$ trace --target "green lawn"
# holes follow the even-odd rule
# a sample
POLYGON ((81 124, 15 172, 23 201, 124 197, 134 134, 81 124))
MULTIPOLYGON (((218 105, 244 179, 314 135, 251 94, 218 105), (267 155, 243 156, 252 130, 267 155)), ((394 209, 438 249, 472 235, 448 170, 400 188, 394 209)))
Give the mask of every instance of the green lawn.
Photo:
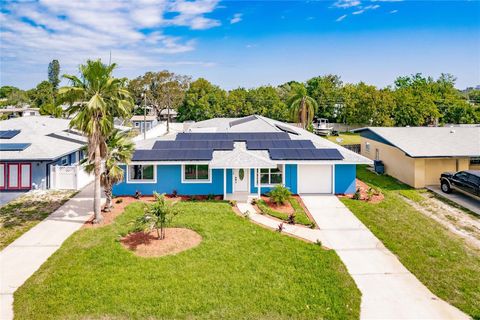
MULTIPOLYGON (((303 208, 298 201, 298 200, 293 197, 290 197, 289 201, 293 208, 295 212, 295 223, 298 224, 314 227, 315 223, 310 220, 307 215, 303 208)), ((276 211, 269 207, 264 200, 258 200, 257 205, 263 214, 266 214, 277 218, 284 221, 288 221, 288 214, 283 212, 276 211)))
POLYGON ((325 137, 329 140, 338 144, 343 145, 356 144, 360 144, 360 136, 359 134, 351 133, 342 133, 338 135, 340 136, 331 136, 325 137), (342 139, 342 141, 340 142, 336 140, 338 139, 342 139))
POLYGON ((359 166, 357 177, 368 184, 381 190, 385 196, 384 201, 378 204, 372 204, 345 198, 341 199, 349 208, 391 251, 395 253, 406 267, 435 294, 467 313, 476 319, 480 319, 480 251, 466 245, 463 240, 444 229, 440 224, 416 211, 402 199, 402 194, 417 202, 420 200, 418 192, 390 177, 376 175, 359 166))
POLYGON ((57 209, 77 192, 64 190, 62 191, 53 190, 37 193, 28 193, 8 203, 0 208, 0 250, 8 245, 41 221, 57 209))
POLYGON ((180 213, 173 224, 190 228, 200 233, 204 240, 199 246, 176 255, 153 258, 139 258, 121 246, 118 239, 134 227, 131 222, 142 213, 141 203, 134 203, 127 207, 125 213, 118 217, 112 225, 94 229, 82 229, 67 240, 59 250, 15 293, 14 311, 17 319, 147 319, 355 319, 359 317, 360 294, 345 268, 334 251, 326 251, 317 245, 305 242, 263 228, 233 213, 232 208, 225 202, 179 202, 180 213))

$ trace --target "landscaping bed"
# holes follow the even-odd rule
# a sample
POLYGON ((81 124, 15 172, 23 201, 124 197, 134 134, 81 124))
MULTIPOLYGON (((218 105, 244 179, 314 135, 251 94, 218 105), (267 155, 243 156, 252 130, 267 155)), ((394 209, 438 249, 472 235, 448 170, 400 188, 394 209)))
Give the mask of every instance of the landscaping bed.
POLYGON ((359 319, 360 294, 348 272, 334 251, 325 251, 317 245, 304 242, 258 226, 245 219, 234 214, 230 205, 225 202, 206 201, 202 202, 181 201, 176 204, 180 213, 175 218, 172 227, 193 230, 203 238, 199 245, 177 254, 146 258, 139 257, 122 246, 121 239, 132 232, 136 220, 144 214, 144 204, 139 201, 128 205, 123 214, 118 215, 112 223, 101 228, 83 228, 69 238, 14 295, 14 308, 16 319, 99 319, 146 319, 359 319))
POLYGON ((78 192, 71 190, 37 190, 29 192, 6 204, 0 208, 0 250, 7 246, 19 237, 44 219, 56 210, 78 192))
POLYGON ((412 273, 436 295, 467 313, 475 319, 480 319, 480 291, 478 287, 480 280, 480 250, 471 246, 458 236, 451 232, 438 222, 416 210, 415 207, 405 201, 405 196, 423 206, 423 197, 420 191, 411 188, 388 176, 380 176, 367 170, 362 166, 358 166, 357 177, 369 185, 379 190, 385 196, 382 202, 376 204, 345 198, 340 199, 385 245, 388 249, 395 253, 404 266, 408 268, 412 273))
POLYGON ((294 215, 294 223, 303 225, 311 227, 315 227, 315 223, 313 221, 309 216, 308 212, 302 204, 301 199, 297 196, 292 196, 283 204, 275 204, 269 197, 261 196, 263 197, 255 202, 256 208, 261 214, 266 214, 286 222, 289 222, 291 215, 294 215))

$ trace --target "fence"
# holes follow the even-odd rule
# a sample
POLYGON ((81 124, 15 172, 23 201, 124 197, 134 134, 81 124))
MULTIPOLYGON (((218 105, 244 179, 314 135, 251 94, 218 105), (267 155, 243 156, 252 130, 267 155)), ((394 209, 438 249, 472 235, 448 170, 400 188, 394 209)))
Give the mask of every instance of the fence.
POLYGON ((70 166, 51 166, 50 183, 50 189, 68 189, 79 190, 94 180, 93 174, 89 174, 79 165, 72 165, 70 166))
POLYGON ((346 147, 345 148, 350 150, 356 153, 360 154, 361 152, 361 145, 359 144, 348 144, 346 145, 342 145, 342 147, 346 147))

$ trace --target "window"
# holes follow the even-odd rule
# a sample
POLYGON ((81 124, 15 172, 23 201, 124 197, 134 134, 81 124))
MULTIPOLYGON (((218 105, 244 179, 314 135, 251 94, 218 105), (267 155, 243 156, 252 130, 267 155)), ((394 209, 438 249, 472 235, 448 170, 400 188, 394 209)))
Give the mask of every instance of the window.
POLYGON ((470 174, 468 178, 468 181, 473 184, 477 186, 480 186, 480 177, 476 176, 472 174, 470 174))
POLYGON ((59 163, 61 166, 65 166, 68 165, 69 161, 69 156, 64 156, 60 159, 59 163))
MULTIPOLYGON (((260 181, 261 185, 273 185, 282 184, 283 180, 283 175, 281 170, 277 167, 277 168, 260 169, 260 181)), ((256 179, 257 183, 258 179, 256 179)))
POLYGON ((370 144, 371 143, 367 142, 365 144, 365 151, 369 153, 370 151, 370 144))
POLYGON ((210 177, 209 166, 207 165, 184 165, 183 168, 183 178, 184 182, 208 182, 210 181, 210 177))
POLYGON ((156 176, 155 178, 155 173, 154 166, 152 165, 132 165, 128 166, 128 178, 129 182, 155 182, 156 176))
POLYGON ((480 157, 473 157, 471 158, 470 159, 470 165, 480 165, 480 157))
POLYGON ((455 173, 454 177, 459 180, 464 181, 466 181, 468 177, 468 174, 464 172, 460 172, 456 174, 455 173))

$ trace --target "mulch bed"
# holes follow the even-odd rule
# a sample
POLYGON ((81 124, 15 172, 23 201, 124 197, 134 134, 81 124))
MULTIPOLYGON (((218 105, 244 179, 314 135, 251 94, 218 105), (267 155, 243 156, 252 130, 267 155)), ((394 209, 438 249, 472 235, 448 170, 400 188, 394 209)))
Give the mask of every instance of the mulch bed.
POLYGON ((148 233, 140 232, 131 233, 120 240, 122 246, 129 250, 133 251, 137 255, 143 257, 158 257, 178 253, 197 246, 201 243, 202 237, 196 232, 192 230, 184 228, 165 228, 165 239, 158 239, 156 229, 148 233))
MULTIPOLYGON (((378 203, 384 200, 384 195, 378 190, 377 189, 377 194, 374 194, 368 201, 368 191, 370 188, 367 184, 362 181, 358 179, 356 179, 356 190, 358 190, 359 188, 360 194, 360 199, 357 200, 368 202, 371 203, 378 203)), ((352 194, 348 194, 350 195, 343 195, 338 197, 346 197, 352 199, 354 195, 352 194)))
POLYGON ((287 214, 291 214, 295 212, 294 209, 288 200, 282 205, 283 204, 277 204, 272 201, 271 200, 269 197, 265 196, 261 196, 262 200, 264 200, 268 207, 275 211, 287 214))

